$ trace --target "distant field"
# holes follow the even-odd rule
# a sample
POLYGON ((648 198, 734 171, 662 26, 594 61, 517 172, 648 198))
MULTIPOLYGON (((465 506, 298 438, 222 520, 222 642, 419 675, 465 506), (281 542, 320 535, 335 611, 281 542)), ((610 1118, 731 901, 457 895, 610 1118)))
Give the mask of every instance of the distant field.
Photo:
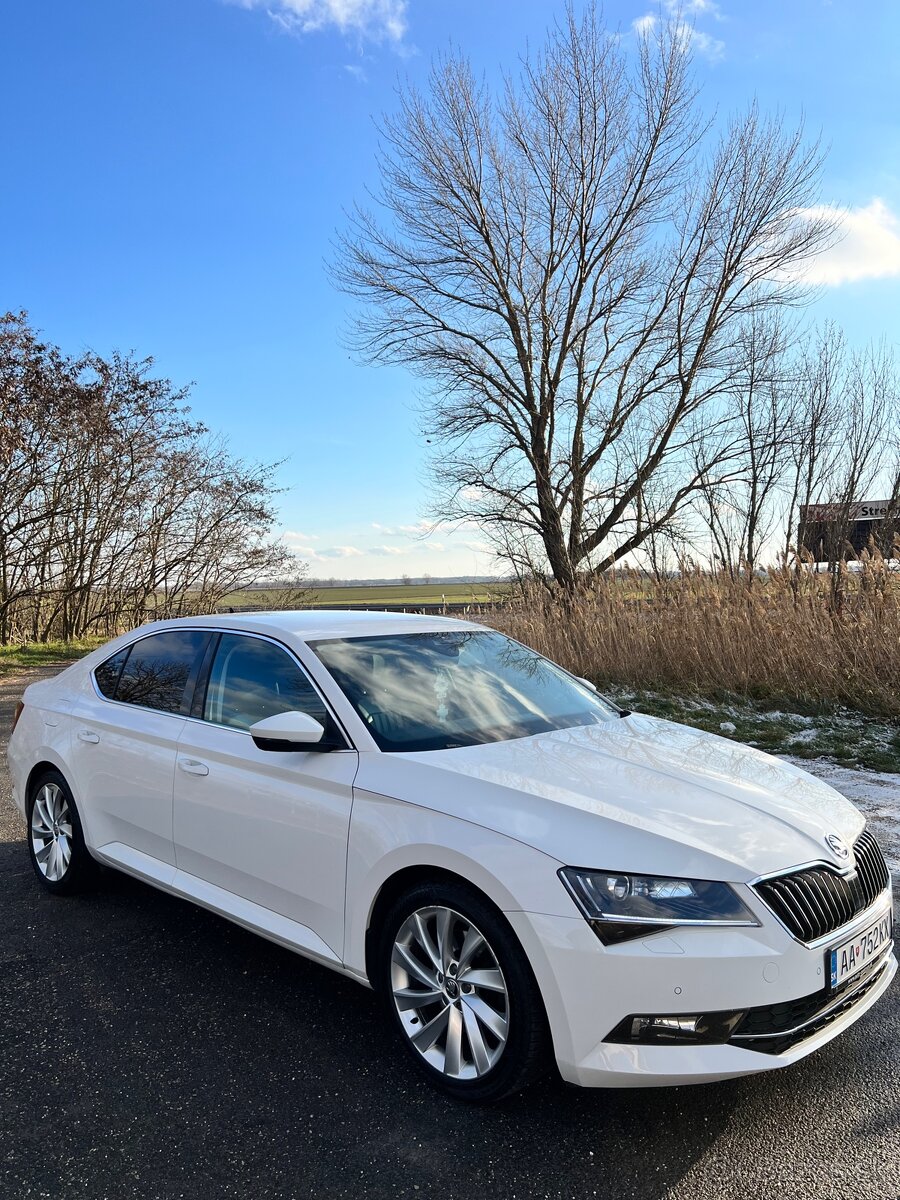
MULTIPOLYGON (((383 604, 394 605, 476 604, 484 604, 503 599, 509 589, 509 584, 442 584, 381 585, 315 588, 309 590, 313 607, 326 608, 336 605, 353 605, 361 608, 376 607, 383 604)), ((222 606, 241 607, 279 603, 278 591, 248 590, 233 593, 223 600, 222 606)))

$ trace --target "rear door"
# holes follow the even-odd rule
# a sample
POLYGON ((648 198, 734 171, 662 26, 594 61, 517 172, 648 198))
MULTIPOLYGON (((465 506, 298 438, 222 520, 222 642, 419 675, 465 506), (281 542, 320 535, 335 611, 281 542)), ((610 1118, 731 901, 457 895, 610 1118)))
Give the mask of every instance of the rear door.
POLYGON ((186 722, 180 736, 175 777, 175 844, 178 869, 307 928, 316 936, 309 940, 295 932, 291 937, 322 953, 319 938, 336 958, 342 953, 347 840, 358 756, 343 736, 327 706, 296 658, 284 646, 257 635, 221 633, 204 688, 198 689, 193 719, 186 722), (256 721, 292 709, 313 715, 346 748, 330 751, 263 752, 256 747, 247 729, 256 721))
POLYGON ((140 870, 141 856, 174 867, 173 822, 173 785, 177 741, 185 722, 197 674, 211 636, 207 630, 173 629, 144 637, 118 652, 92 672, 90 686, 74 699, 71 720, 71 761, 74 778, 83 802, 88 835, 93 847, 140 870))

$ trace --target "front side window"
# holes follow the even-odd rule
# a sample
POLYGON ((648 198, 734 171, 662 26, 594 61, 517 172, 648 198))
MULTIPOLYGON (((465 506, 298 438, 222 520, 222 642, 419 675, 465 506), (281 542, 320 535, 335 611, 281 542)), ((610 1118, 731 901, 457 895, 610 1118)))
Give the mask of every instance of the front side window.
POLYGON ((559 729, 602 723, 617 716, 617 710, 586 686, 537 653, 496 632, 460 630, 317 641, 310 644, 368 728, 380 749, 390 751, 435 750, 524 737, 559 729))
POLYGON ((193 678, 210 636, 206 630, 181 629, 168 631, 143 638, 131 646, 120 674, 113 698, 118 701, 170 713, 186 713, 189 700, 188 687, 193 678))
POLYGON ((245 635, 223 634, 217 648, 210 675, 203 712, 204 720, 245 731, 257 721, 288 711, 301 711, 307 713, 326 727, 328 715, 324 704, 303 671, 286 651, 268 641, 245 635))

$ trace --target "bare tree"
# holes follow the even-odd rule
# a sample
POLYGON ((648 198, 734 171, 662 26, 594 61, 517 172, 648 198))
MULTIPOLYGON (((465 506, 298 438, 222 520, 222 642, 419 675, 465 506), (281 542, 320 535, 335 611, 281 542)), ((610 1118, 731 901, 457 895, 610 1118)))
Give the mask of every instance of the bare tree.
POLYGON ((898 499, 898 429, 900 425, 900 379, 892 353, 883 345, 850 351, 841 332, 829 323, 817 337, 808 339, 801 349, 791 410, 791 460, 784 480, 787 494, 785 526, 786 550, 807 543, 808 507, 828 503, 838 515, 827 522, 825 553, 834 565, 845 557, 854 504, 864 499, 871 488, 885 493, 877 499, 898 499))
MULTIPOLYGON (((704 478, 694 502, 711 543, 708 559, 734 577, 746 567, 752 576, 782 519, 784 481, 789 473, 795 428, 794 413, 805 404, 797 397, 807 381, 792 352, 794 341, 791 328, 786 328, 779 311, 758 313, 741 329, 737 349, 743 362, 733 395, 727 399, 728 428, 736 443, 730 457, 732 470, 729 477, 704 478)), ((701 434, 695 460, 697 467, 714 456, 701 434)))
POLYGON ((149 619, 213 610, 227 594, 263 579, 290 578, 295 603, 306 570, 271 533, 276 517, 274 467, 242 462, 186 414, 186 391, 152 374, 152 361, 117 355, 104 359, 89 353, 75 360, 39 341, 23 313, 0 320, 0 643, 21 637, 37 640, 112 633, 149 619))
POLYGON ((805 299, 797 268, 832 236, 825 224, 800 218, 814 200, 820 153, 777 119, 765 120, 754 106, 715 135, 702 114, 690 74, 689 31, 678 21, 638 40, 633 58, 590 9, 552 32, 542 53, 524 61, 521 77, 495 97, 457 56, 436 63, 428 92, 402 91, 399 112, 384 124, 379 204, 387 221, 360 208, 342 240, 334 275, 342 288, 367 302, 355 328, 354 344, 369 361, 407 364, 428 383, 427 428, 436 449, 437 517, 476 519, 503 555, 521 570, 548 570, 557 583, 572 588, 579 574, 608 567, 666 527, 700 488, 731 472, 740 434, 728 405, 743 369, 745 329, 758 314, 805 299))

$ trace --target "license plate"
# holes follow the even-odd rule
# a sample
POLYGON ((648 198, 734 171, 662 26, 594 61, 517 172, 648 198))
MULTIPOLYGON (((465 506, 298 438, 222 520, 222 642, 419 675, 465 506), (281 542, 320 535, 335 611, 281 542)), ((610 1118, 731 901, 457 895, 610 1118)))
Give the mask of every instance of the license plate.
POLYGON ((892 938, 892 914, 888 912, 859 934, 838 946, 830 952, 830 971, 831 987, 835 988, 854 976, 881 954, 892 938))

